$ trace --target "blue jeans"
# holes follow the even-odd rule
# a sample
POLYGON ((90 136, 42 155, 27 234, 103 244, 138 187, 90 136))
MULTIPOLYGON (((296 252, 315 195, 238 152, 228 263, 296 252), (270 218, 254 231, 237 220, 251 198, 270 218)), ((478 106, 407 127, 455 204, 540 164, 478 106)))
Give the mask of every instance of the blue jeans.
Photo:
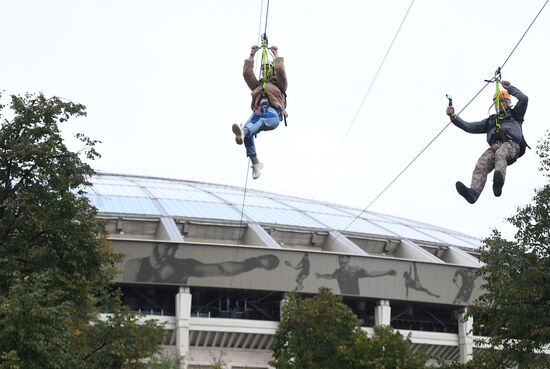
POLYGON ((248 157, 252 156, 256 156, 256 150, 254 140, 254 135, 262 131, 266 131, 273 130, 277 128, 281 120, 277 110, 270 106, 266 110, 262 109, 261 113, 254 112, 245 124, 244 128, 248 129, 248 134, 244 138, 244 143, 246 148, 246 152, 248 157))

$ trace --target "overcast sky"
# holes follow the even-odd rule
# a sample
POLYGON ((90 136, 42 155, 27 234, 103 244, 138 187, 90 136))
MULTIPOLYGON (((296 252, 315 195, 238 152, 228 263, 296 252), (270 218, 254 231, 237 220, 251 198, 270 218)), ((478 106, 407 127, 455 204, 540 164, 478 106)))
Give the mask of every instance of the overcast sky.
MULTIPOLYGON (((271 0, 266 30, 271 45, 277 45, 284 59, 288 77, 288 128, 282 124, 274 131, 260 133, 257 139, 258 157, 265 165, 261 178, 247 181, 250 188, 342 204, 364 209, 447 123, 445 94, 451 94, 458 112, 502 65, 545 1, 416 0, 368 96, 367 91, 411 1, 319 0, 271 0)), ((86 104, 88 117, 68 123, 62 130, 75 150, 73 135, 78 131, 102 142, 98 148, 103 157, 92 165, 100 172, 154 176, 244 186, 248 169, 244 148, 235 144, 230 124, 245 122, 250 113, 250 92, 242 77, 242 64, 264 28, 266 3, 259 0, 159 1, 125 0, 0 0, 0 89, 9 94, 40 91, 86 104)), ((476 205, 470 205, 455 192, 457 179, 469 184, 474 164, 487 146, 484 135, 470 135, 451 125, 368 210, 422 221, 485 238, 495 226, 511 237, 513 229, 502 221, 531 200, 534 188, 544 183, 534 148, 509 168, 502 197, 492 196, 492 175, 476 205)), ((546 8, 503 68, 503 76, 530 97, 523 134, 533 148, 548 128, 548 85, 550 9, 546 8)), ((494 85, 488 86, 460 116, 471 122, 488 116, 494 85)))

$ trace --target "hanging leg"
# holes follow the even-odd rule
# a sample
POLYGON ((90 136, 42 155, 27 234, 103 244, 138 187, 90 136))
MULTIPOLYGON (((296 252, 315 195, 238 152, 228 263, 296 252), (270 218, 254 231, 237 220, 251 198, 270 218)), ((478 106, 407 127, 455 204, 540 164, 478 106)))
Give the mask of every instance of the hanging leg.
POLYGON ((278 127, 280 120, 277 112, 274 108, 270 107, 266 111, 260 114, 253 114, 243 127, 244 133, 244 141, 247 152, 247 156, 249 156, 252 162, 252 178, 255 179, 259 178, 264 165, 257 158, 254 137, 257 134, 262 131, 272 130, 278 127))
POLYGON ((495 154, 492 148, 488 148, 480 157, 477 162, 474 170, 472 174, 471 186, 470 187, 481 193, 485 185, 487 179, 487 175, 494 169, 495 165, 495 154))
POLYGON ((496 149, 495 156, 495 170, 493 180, 493 189, 494 195, 498 197, 501 196, 503 186, 505 181, 506 171, 508 163, 512 163, 516 157, 519 151, 519 145, 512 141, 508 141, 503 143, 496 149))
POLYGON ((246 123, 244 127, 249 130, 247 135, 255 135, 262 131, 274 130, 278 127, 280 120, 279 116, 277 112, 274 108, 270 107, 264 113, 258 114, 253 114, 257 119, 251 119, 246 123))
POLYGON ((478 160, 472 175, 471 185, 468 187, 460 181, 456 183, 456 188, 459 194, 465 198, 470 204, 474 204, 477 200, 485 185, 488 173, 494 168, 494 153, 490 147, 481 156, 478 160))

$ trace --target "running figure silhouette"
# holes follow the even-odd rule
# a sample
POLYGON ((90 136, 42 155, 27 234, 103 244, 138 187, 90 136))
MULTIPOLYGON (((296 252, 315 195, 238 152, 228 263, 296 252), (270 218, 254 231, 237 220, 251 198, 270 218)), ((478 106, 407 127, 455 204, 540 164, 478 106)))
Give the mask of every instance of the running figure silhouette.
POLYGON ((288 260, 285 260, 285 264, 290 267, 296 270, 300 270, 296 278, 296 290, 303 290, 303 281, 309 276, 310 270, 310 263, 307 251, 305 252, 302 258, 299 263, 295 266, 291 264, 288 260))

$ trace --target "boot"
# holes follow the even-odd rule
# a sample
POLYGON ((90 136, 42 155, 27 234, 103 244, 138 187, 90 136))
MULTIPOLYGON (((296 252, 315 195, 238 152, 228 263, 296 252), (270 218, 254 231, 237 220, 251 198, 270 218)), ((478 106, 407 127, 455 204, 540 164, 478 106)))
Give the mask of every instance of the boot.
POLYGON ((496 197, 500 197, 502 193, 502 189, 504 184, 504 178, 501 172, 500 171, 496 171, 494 172, 493 181, 493 192, 496 197))
POLYGON ((480 193, 476 190, 468 187, 461 182, 459 181, 457 182, 456 183, 456 188, 459 194, 465 198, 470 204, 474 204, 477 200, 479 196, 480 193))

